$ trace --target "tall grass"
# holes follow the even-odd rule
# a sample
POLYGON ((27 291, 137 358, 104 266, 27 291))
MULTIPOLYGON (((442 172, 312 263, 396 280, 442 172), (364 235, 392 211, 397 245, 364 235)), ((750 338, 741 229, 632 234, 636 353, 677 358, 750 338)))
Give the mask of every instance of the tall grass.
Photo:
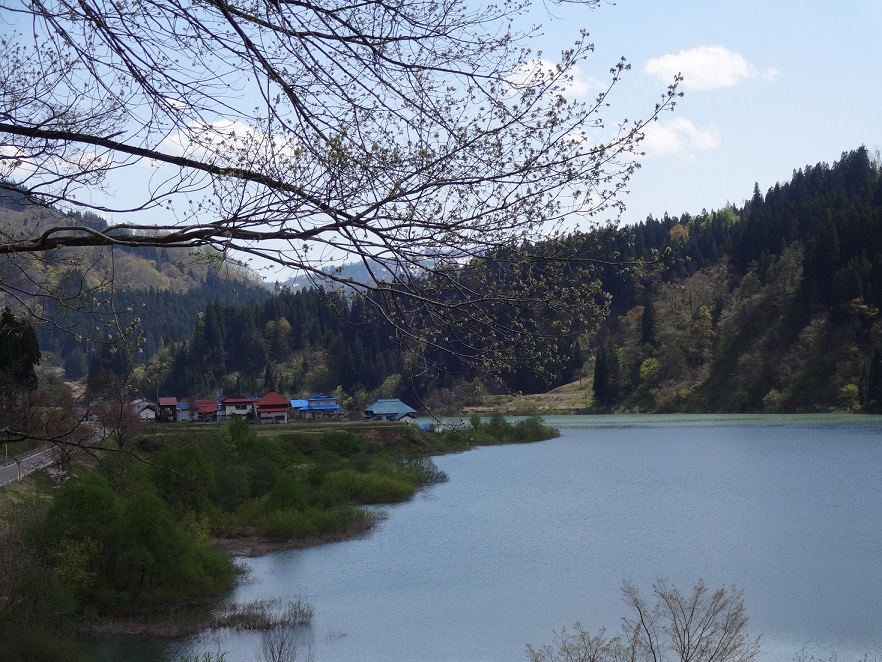
POLYGON ((182 654, 178 657, 177 662, 227 662, 227 653, 219 651, 215 653, 208 651, 200 653, 182 654))
POLYGON ((215 615, 211 627, 215 629, 227 628, 237 630, 266 630, 278 627, 301 627, 310 625, 314 616, 314 607, 302 598, 283 604, 280 599, 264 600, 256 600, 244 603, 234 602, 228 605, 219 613, 215 615))
POLYGON ((343 503, 349 503, 370 504, 396 502, 408 499, 415 493, 415 485, 409 480, 407 475, 383 475, 376 472, 366 473, 360 473, 352 469, 347 468, 327 475, 322 483, 321 490, 334 501, 338 500, 343 503))
POLYGON ((301 539, 310 540, 347 535, 357 535, 368 530, 383 516, 379 513, 371 512, 352 506, 346 506, 330 510, 308 508, 302 511, 294 510, 277 510, 264 515, 259 520, 260 528, 263 534, 272 539, 279 540, 301 539))

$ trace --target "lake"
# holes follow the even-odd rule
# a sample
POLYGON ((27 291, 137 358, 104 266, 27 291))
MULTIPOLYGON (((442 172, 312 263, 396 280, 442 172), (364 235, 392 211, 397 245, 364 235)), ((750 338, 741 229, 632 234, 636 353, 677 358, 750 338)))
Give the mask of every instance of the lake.
MULTIPOLYGON (((636 584, 648 599, 654 579, 663 578, 687 591, 701 577, 710 588, 735 585, 743 590, 752 632, 763 634, 762 661, 788 661, 801 652, 823 658, 882 660, 882 417, 825 416, 638 416, 546 417, 546 421, 562 430, 560 438, 532 444, 486 447, 435 459, 451 481, 424 489, 410 502, 387 507, 388 518, 367 537, 316 548, 278 553, 245 561, 251 572, 229 598, 242 601, 260 598, 307 599, 317 610, 312 626, 299 633, 319 662, 483 662, 525 660, 525 645, 550 643, 553 631, 578 620, 589 630, 616 629, 627 610, 619 594, 623 579, 636 584)), ((228 651, 227 661, 253 659, 260 635, 217 632, 181 642, 128 645, 109 642, 101 659, 174 660, 183 652, 228 651)))

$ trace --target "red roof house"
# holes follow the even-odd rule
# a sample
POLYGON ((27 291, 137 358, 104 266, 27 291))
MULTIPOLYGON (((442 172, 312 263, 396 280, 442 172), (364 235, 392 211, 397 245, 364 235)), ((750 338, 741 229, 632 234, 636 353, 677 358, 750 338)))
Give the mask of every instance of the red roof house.
POLYGON ((207 399, 205 400, 197 400, 198 420, 203 421, 212 421, 217 420, 218 404, 216 400, 212 399, 207 399))
POLYGON ((270 391, 265 395, 256 403, 257 417, 259 423, 268 422, 273 422, 288 423, 288 415, 291 408, 291 404, 289 400, 283 397, 275 391, 270 391))

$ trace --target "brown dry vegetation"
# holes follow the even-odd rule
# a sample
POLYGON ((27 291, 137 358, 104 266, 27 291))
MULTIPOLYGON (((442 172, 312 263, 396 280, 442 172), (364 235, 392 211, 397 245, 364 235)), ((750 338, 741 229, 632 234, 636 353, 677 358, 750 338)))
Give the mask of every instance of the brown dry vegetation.
POLYGON ((487 415, 495 411, 501 411, 508 415, 565 414, 585 413, 591 404, 593 380, 589 377, 585 377, 574 382, 560 386, 546 393, 540 394, 489 395, 484 397, 482 405, 468 406, 463 409, 465 414, 487 415))

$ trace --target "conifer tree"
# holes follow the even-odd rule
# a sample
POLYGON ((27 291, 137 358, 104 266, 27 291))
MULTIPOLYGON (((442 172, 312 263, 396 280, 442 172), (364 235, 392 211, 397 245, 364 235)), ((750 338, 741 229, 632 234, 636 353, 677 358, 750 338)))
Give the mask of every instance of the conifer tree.
POLYGON ((10 388, 14 390, 32 390, 36 388, 37 382, 35 367, 41 360, 41 354, 33 327, 27 322, 16 317, 9 308, 5 306, 0 317, 0 375, 2 375, 2 385, 4 389, 10 388))
POLYGON ((874 351, 870 364, 867 377, 867 388, 866 403, 870 408, 879 409, 882 405, 882 349, 877 346, 874 351))
POLYGON ((651 300, 647 298, 641 318, 641 343, 657 346, 655 310, 651 300))
POLYGON ((608 343, 603 343, 598 347, 595 364, 593 390, 595 399, 599 404, 607 405, 611 404, 615 396, 614 378, 618 368, 618 363, 614 347, 608 343))

